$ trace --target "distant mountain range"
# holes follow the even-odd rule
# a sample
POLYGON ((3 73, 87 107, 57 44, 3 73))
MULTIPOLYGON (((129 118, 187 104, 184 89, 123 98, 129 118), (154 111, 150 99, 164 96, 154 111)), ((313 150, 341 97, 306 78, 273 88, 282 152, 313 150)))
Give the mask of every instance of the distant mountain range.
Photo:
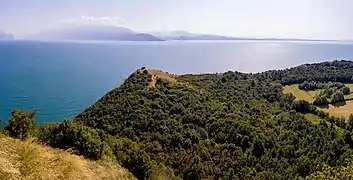
POLYGON ((155 36, 161 39, 168 40, 237 40, 244 39, 246 38, 241 38, 222 36, 218 35, 204 34, 197 34, 191 33, 184 31, 173 31, 169 32, 163 32, 151 33, 155 36))
POLYGON ((203 34, 191 33, 184 31, 173 31, 169 32, 158 32, 150 33, 156 37, 165 40, 178 40, 182 41, 191 40, 258 40, 277 41, 340 41, 338 40, 326 40, 306 39, 284 38, 254 38, 234 37, 227 36, 208 34, 203 34))
POLYGON ((13 40, 14 38, 14 36, 10 34, 8 34, 4 32, 0 31, 0 40, 13 40))
POLYGON ((110 26, 78 26, 76 27, 70 27, 54 29, 43 31, 26 37, 26 39, 54 40, 101 40, 122 41, 160 41, 162 40, 150 34, 142 33, 137 33, 127 28, 122 27, 110 26))
MULTIPOLYGON (((75 26, 71 27, 65 27, 54 29, 47 30, 25 37, 25 39, 42 40, 91 40, 95 41, 99 40, 108 41, 168 41, 173 40, 177 41, 200 40, 257 40, 280 41, 331 41, 329 40, 324 40, 302 39, 298 39, 264 38, 250 38, 234 37, 218 35, 208 34, 204 34, 192 33, 184 31, 159 32, 143 33, 134 31, 128 28, 123 27, 111 26, 75 26)), ((8 34, 2 33, 0 31, 0 39, 13 39, 13 36, 8 34)))

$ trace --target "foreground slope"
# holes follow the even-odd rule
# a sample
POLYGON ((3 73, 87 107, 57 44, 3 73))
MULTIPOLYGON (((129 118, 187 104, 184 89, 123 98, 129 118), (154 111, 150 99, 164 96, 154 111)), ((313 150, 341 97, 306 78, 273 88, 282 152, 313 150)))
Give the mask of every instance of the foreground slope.
POLYGON ((28 140, 26 141, 22 141, 2 136, 0 139, 0 179, 4 180, 11 179, 36 180, 38 179, 47 180, 88 180, 111 179, 119 180, 128 179, 133 179, 132 175, 124 169, 115 164, 109 163, 103 163, 86 160, 83 157, 77 156, 61 150, 55 150, 49 147, 44 146, 28 140))
POLYGON ((232 72, 217 74, 183 75, 174 75, 146 68, 138 69, 119 87, 109 92, 97 102, 77 116, 73 121, 67 121, 45 128, 49 133, 41 139, 56 147, 70 147, 80 151, 83 155, 95 159, 107 154, 140 179, 148 178, 217 179, 293 179, 304 178, 318 171, 324 166, 343 167, 345 161, 351 158, 353 143, 352 135, 353 123, 347 122, 331 117, 306 101, 295 101, 295 96, 282 94, 283 85, 300 83, 306 80, 352 82, 353 63, 349 61, 334 61, 295 67, 290 69, 251 74, 232 72), (308 117, 318 116, 323 120, 313 124, 308 117))

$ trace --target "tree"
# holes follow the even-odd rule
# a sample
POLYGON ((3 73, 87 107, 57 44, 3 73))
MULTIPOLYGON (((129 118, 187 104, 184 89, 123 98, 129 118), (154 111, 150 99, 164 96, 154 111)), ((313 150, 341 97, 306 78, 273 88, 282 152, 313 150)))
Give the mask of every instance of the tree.
POLYGON ((241 141, 241 146, 244 152, 247 148, 249 148, 250 147, 249 138, 248 136, 244 136, 241 141))
POLYGON ((346 128, 350 131, 352 131, 353 129, 353 114, 350 114, 348 119, 346 123, 346 128))
POLYGON ((316 97, 313 103, 313 104, 318 106, 321 105, 327 105, 329 103, 326 97, 320 95, 316 97))
POLYGON ((310 110, 310 105, 307 101, 303 100, 298 100, 300 101, 296 101, 293 103, 293 107, 297 112, 306 113, 310 112, 311 108, 310 110))
POLYGON ((335 103, 344 101, 344 96, 342 92, 341 91, 337 91, 332 95, 331 99, 331 103, 335 103))
POLYGON ((9 124, 4 128, 8 131, 10 136, 24 140, 30 137, 34 134, 36 126, 35 119, 35 115, 37 111, 37 110, 32 111, 34 112, 22 110, 12 110, 12 115, 9 121, 9 124))
POLYGON ((350 89, 347 87, 343 87, 341 90, 343 94, 347 95, 350 94, 350 89))

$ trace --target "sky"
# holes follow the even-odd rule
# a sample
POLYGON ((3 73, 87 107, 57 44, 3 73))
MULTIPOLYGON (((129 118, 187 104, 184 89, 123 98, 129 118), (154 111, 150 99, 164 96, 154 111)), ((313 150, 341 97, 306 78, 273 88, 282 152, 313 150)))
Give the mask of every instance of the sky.
POLYGON ((110 25, 127 27, 140 32, 183 30, 196 33, 216 34, 239 37, 262 37, 285 38, 332 39, 353 39, 353 10, 353 0, 0 0, 0 29, 19 37, 49 29, 65 26, 80 25, 110 25))

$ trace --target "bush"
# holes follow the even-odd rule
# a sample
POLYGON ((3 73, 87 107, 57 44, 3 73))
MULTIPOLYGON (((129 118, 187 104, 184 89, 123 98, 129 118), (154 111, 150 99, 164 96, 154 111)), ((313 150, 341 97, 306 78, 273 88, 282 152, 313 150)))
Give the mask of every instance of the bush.
POLYGON ((338 91, 336 92, 332 95, 331 102, 331 103, 335 103, 344 101, 344 96, 342 92, 338 91))
POLYGON ((350 94, 350 89, 348 87, 344 87, 341 89, 343 94, 347 95, 350 94))
POLYGON ((43 141, 48 143, 53 146, 63 148, 72 147, 77 150, 83 155, 90 158, 95 159, 99 159, 101 156, 102 143, 100 137, 98 133, 95 129, 85 126, 79 125, 70 121, 64 121, 59 124, 48 125, 44 125, 39 129, 38 138, 43 141))
POLYGON ((9 121, 9 123, 5 128, 9 133, 10 136, 24 140, 34 135, 36 126, 35 119, 36 110, 32 111, 34 112, 22 110, 12 110, 12 115, 9 121))
POLYGON ((329 103, 326 97, 322 96, 321 97, 320 95, 316 97, 313 103, 313 104, 318 106, 321 105, 325 105, 329 104, 329 103))

